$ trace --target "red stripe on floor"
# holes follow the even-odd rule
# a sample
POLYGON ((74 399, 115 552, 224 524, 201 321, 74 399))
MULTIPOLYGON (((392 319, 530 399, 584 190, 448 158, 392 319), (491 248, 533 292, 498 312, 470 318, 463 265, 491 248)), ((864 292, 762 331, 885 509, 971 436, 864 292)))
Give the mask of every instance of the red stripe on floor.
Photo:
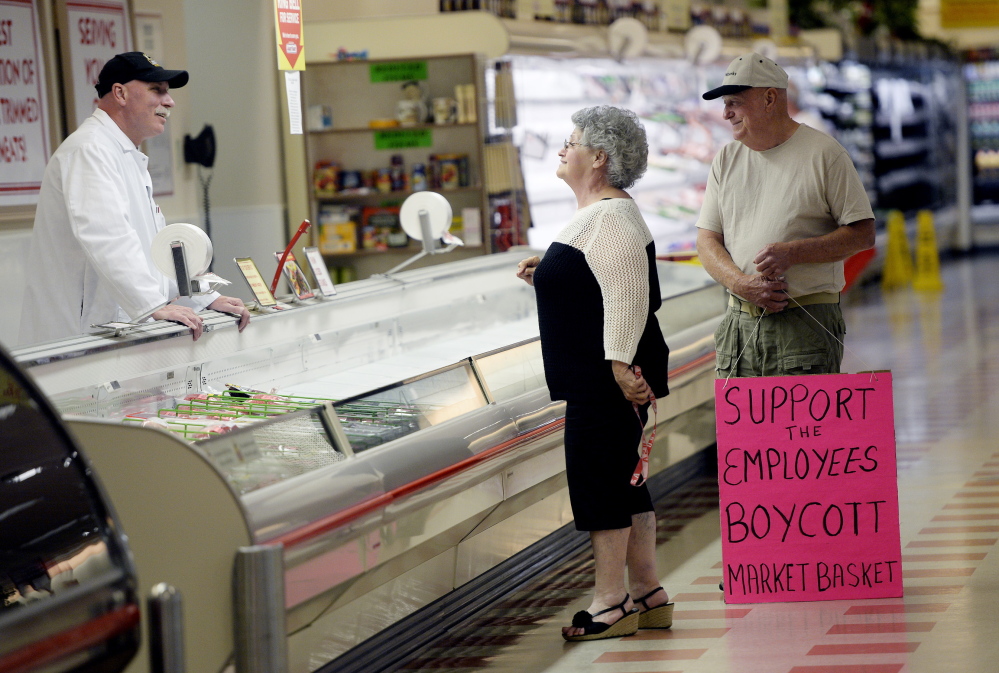
POLYGON ((694 639, 707 638, 720 638, 732 629, 724 628, 678 629, 674 628, 672 629, 646 629, 640 630, 636 635, 625 638, 628 640, 640 640, 642 641, 651 640, 694 639))
POLYGON ((964 589, 964 585, 944 585, 942 586, 905 586, 903 591, 904 595, 909 597, 913 596, 936 595, 951 595, 960 593, 964 589))
POLYGON ((606 652, 596 659, 593 663, 617 663, 663 661, 684 660, 697 659, 705 653, 707 649, 683 649, 680 650, 621 651, 606 652))
POLYGON ((964 526, 942 527, 927 527, 919 531, 919 534, 930 534, 963 533, 967 534, 976 533, 999 533, 999 525, 981 525, 977 526, 964 526))
POLYGON ((475 619, 472 623, 477 626, 484 627, 513 626, 528 626, 533 625, 549 616, 546 614, 532 614, 534 615, 485 617, 475 619))
POLYGON ((489 665, 491 657, 480 657, 472 656, 470 657, 436 657, 425 659, 420 659, 412 661, 403 666, 403 669, 412 669, 431 668, 435 669, 464 668, 481 669, 489 665))
POLYGON ((979 492, 960 491, 954 494, 953 498, 979 498, 986 497, 984 498, 999 497, 999 491, 979 492))
POLYGON ((903 633, 928 632, 935 626, 936 622, 887 622, 889 623, 855 624, 835 624, 827 631, 827 635, 832 635, 882 633, 903 633))
POLYGON ((905 546, 909 548, 946 547, 981 546, 993 546, 999 539, 993 538, 983 538, 981 539, 943 540, 919 540, 910 542, 905 546))
POLYGON ((719 584, 722 580, 722 575, 716 576, 703 576, 696 579, 690 584, 694 585, 711 584, 715 585, 719 584))
POLYGON ((806 654, 811 655, 847 655, 870 654, 909 653, 914 652, 919 646, 919 642, 898 642, 896 643, 860 643, 816 645, 806 654))
POLYGON ((905 664, 857 664, 855 665, 831 665, 809 666, 796 666, 790 669, 789 673, 899 673, 905 664))
POLYGON ((951 604, 949 603, 925 603, 921 604, 907 604, 871 605, 851 606, 843 615, 880 614, 902 614, 932 612, 943 612, 947 610, 951 604))
POLYGON ((985 502, 977 502, 973 503, 955 503, 944 505, 943 509, 947 510, 950 509, 986 509, 999 507, 999 503, 985 502))
POLYGON ((724 566, 723 562, 720 561, 712 566, 712 569, 722 569, 724 566))
POLYGON ((965 485, 966 488, 978 488, 999 486, 999 479, 981 479, 967 482, 965 485))
POLYGON ((537 591, 570 591, 576 589, 593 589, 593 578, 583 580, 579 580, 578 582, 554 582, 551 584, 545 584, 536 588, 537 591))
POLYGON ((980 561, 986 559, 987 553, 946 553, 942 554, 920 554, 902 555, 903 564, 909 562, 929 562, 952 561, 980 561))
POLYGON ((926 568, 922 569, 903 569, 903 578, 949 577, 969 577, 975 572, 974 568, 926 568))
POLYGON ((720 591, 715 592, 701 593, 682 593, 672 597, 676 601, 722 601, 724 594, 720 591))
POLYGON ((979 514, 942 515, 934 516, 932 520, 941 522, 946 521, 984 521, 999 520, 999 514, 991 513, 983 513, 979 514))
POLYGON ((974 473, 973 474, 974 477, 995 477, 999 476, 999 470, 981 470, 974 473))
POLYGON ((678 610, 674 612, 674 620, 695 619, 715 619, 742 618, 751 612, 751 608, 747 609, 741 609, 730 608, 718 610, 678 610))
POLYGON ((515 643, 521 638, 522 634, 516 633, 512 634, 484 635, 471 635, 463 634, 459 636, 447 637, 437 641, 432 645, 435 649, 440 648, 463 647, 502 647, 511 645, 515 643))
POLYGON ((569 596, 567 597, 530 598, 510 600, 498 603, 494 607, 500 609, 535 608, 558 607, 564 607, 576 600, 577 596, 569 596))

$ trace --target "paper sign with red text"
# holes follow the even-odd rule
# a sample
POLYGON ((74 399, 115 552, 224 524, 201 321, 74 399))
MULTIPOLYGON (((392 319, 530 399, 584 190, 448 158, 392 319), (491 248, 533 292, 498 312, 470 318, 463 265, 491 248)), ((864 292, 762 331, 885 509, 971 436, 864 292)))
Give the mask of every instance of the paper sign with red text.
POLYGON ((50 145, 44 69, 39 17, 35 2, 31 0, 0 0, 0 206, 36 204, 43 173, 49 157, 50 145))
POLYGON ((68 33, 66 38, 69 54, 69 78, 71 83, 73 108, 68 128, 71 132, 92 114, 98 102, 95 86, 104 64, 117 54, 131 51, 131 32, 127 0, 68 0, 66 5, 68 33))
POLYGON ((715 390, 724 592, 726 603, 748 603, 879 598, 902 596, 902 577, 891 373, 717 379, 715 390))

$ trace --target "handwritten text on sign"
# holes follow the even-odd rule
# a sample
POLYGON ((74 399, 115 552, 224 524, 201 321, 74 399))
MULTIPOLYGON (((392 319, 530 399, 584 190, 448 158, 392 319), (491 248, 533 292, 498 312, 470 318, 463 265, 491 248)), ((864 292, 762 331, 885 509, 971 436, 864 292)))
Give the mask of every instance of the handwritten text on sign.
POLYGON ((35 6, 30 0, 1 0, 0 5, 0 205, 22 205, 36 202, 43 172, 49 156, 49 145, 45 91, 45 74, 41 57, 40 27, 35 6))
POLYGON ((726 603, 744 603, 901 597, 902 585, 891 374, 886 373, 720 379, 715 382, 723 569, 726 603))

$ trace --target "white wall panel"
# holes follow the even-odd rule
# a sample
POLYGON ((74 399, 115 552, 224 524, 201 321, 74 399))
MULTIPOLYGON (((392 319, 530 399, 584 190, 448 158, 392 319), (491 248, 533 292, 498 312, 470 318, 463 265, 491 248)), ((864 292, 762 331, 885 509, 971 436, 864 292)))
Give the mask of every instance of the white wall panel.
POLYGON ((23 292, 28 276, 26 264, 31 234, 31 230, 17 230, 8 232, 0 231, 0 289, 0 314, 3 318, 0 322, 0 344, 9 349, 15 346, 19 327, 23 292))

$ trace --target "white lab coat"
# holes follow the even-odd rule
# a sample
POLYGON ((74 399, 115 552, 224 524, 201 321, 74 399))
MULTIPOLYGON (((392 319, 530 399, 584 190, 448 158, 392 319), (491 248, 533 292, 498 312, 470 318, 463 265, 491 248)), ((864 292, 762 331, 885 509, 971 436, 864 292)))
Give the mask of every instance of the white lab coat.
MULTIPOLYGON (((90 332, 92 325, 115 321, 130 321, 160 308, 179 293, 175 281, 166 277, 155 266, 151 257, 151 241, 166 222, 153 198, 152 182, 147 169, 148 160, 104 111, 97 109, 52 155, 44 173, 30 246, 19 337, 19 344, 37 343, 90 332)), ((200 311, 220 295, 212 294, 177 301, 200 311)))

